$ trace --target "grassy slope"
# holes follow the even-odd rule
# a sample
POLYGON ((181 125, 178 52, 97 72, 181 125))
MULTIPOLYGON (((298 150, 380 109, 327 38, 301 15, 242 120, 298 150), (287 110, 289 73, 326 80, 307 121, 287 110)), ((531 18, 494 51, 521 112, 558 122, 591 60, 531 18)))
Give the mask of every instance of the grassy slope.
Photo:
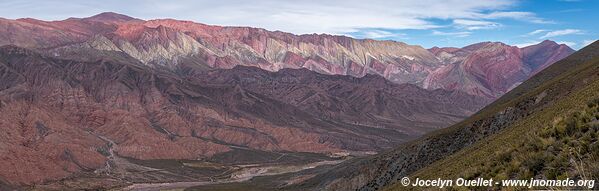
POLYGON ((389 151, 376 155, 343 163, 325 173, 316 176, 298 185, 287 187, 287 189, 297 188, 303 190, 307 189, 348 190, 376 190, 389 187, 398 181, 402 177, 412 174, 475 144, 508 128, 513 126, 523 119, 554 104, 564 97, 569 97, 575 92, 595 81, 597 69, 590 67, 595 64, 587 62, 599 58, 599 42, 595 42, 587 47, 562 60, 539 73, 482 110, 470 117, 448 128, 432 132, 416 140, 409 142, 389 151), (540 96, 544 97, 538 104, 536 100, 540 96), (553 85, 552 91, 543 92, 553 85), (567 77, 571 78, 569 82, 563 80, 567 77), (581 80, 592 76, 594 79, 581 80))
MULTIPOLYGON (((456 178, 479 173, 485 174, 486 168, 482 165, 494 163, 506 149, 519 147, 528 143, 531 137, 538 136, 537 132, 549 126, 560 117, 566 117, 570 113, 584 109, 589 101, 599 97, 599 59, 595 59, 576 66, 566 64, 574 69, 562 66, 550 68, 542 74, 558 74, 560 70, 568 70, 547 82, 541 83, 543 78, 536 78, 511 92, 473 117, 462 122, 462 124, 484 118, 526 99, 537 96, 543 93, 547 94, 542 101, 547 102, 546 107, 539 109, 503 130, 480 141, 426 167, 410 175, 411 178, 419 177, 426 178, 456 178), (537 87, 532 89, 529 87, 537 87)), ((393 190, 405 188, 398 184, 393 184, 386 189, 393 190)), ((519 157, 527 153, 518 152, 512 153, 513 157, 519 157)), ((434 134, 442 135, 444 131, 440 131, 434 134)), ((452 131, 451 127, 445 131, 452 131)))

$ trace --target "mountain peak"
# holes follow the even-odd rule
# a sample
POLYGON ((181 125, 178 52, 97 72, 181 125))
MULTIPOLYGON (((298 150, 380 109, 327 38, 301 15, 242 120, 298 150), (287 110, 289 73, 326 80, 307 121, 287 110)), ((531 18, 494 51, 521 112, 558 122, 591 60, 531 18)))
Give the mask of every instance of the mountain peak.
POLYGON ((485 41, 487 42, 482 42, 466 46, 461 49, 472 51, 479 50, 483 48, 496 48, 509 47, 511 46, 501 42, 497 42, 485 41))
MULTIPOLYGON (((540 43, 528 46, 529 47, 561 47, 568 50, 568 51, 573 52, 575 51, 568 46, 568 45, 561 43, 563 44, 560 44, 554 41, 550 40, 545 40, 541 42, 540 43)), ((525 46, 524 48, 526 48, 525 46)))
POLYGON ((537 45, 544 46, 563 46, 570 47, 565 44, 560 44, 554 41, 550 40, 546 40, 542 41, 543 42, 537 44, 537 45))
MULTIPOLYGON (((572 48, 565 44, 560 44, 554 41, 550 40, 545 40, 540 43, 534 45, 528 46, 529 47, 528 48, 535 47, 559 47, 566 50, 566 51, 571 53, 575 51, 572 48)), ((527 47, 523 47, 526 48, 527 48, 527 47)))
POLYGON ((135 18, 125 15, 113 12, 105 12, 86 18, 84 18, 84 20, 88 20, 100 22, 111 23, 131 22, 132 21, 143 21, 143 20, 135 18))
POLYGON ((444 52, 451 53, 459 50, 459 48, 451 47, 441 47, 435 46, 429 49, 426 49, 430 52, 433 53, 433 54, 438 56, 439 53, 444 52))
POLYGON ((559 44, 554 41, 550 40, 549 40, 545 40, 540 43, 541 44, 559 44))

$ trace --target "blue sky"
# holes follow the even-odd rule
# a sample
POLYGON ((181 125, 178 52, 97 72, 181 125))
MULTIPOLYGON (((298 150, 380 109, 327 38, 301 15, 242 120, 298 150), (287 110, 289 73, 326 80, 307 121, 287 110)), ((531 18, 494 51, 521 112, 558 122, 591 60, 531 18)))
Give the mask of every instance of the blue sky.
POLYGON ((368 38, 382 40, 396 40, 429 48, 433 46, 444 46, 460 47, 482 41, 500 41, 511 45, 524 46, 548 39, 567 44, 573 48, 578 49, 599 38, 599 0, 369 0, 297 0, 293 1, 275 0, 258 0, 254 1, 238 0, 172 0, 168 1, 156 0, 109 0, 101 1, 55 0, 36 1, 32 0, 0 0, 0 17, 13 19, 28 17, 46 20, 60 20, 70 17, 85 17, 108 11, 120 13, 143 19, 170 18, 195 21, 208 24, 232 26, 251 26, 300 34, 319 33, 346 35, 358 38, 368 38))

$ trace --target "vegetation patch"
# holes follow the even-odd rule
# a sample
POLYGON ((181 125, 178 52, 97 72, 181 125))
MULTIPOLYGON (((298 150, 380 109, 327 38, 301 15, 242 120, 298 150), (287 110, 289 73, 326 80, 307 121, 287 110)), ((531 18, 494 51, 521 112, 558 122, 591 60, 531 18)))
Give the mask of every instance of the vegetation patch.
POLYGON ((464 178, 473 179, 478 177, 491 178, 496 180, 515 179, 536 179, 563 180, 567 178, 574 179, 599 180, 599 98, 595 98, 587 103, 587 105, 580 110, 574 111, 563 116, 556 116, 550 124, 536 131, 530 132, 525 141, 517 145, 512 145, 505 149, 497 152, 492 160, 487 161, 481 164, 480 168, 473 168, 464 173, 464 178))

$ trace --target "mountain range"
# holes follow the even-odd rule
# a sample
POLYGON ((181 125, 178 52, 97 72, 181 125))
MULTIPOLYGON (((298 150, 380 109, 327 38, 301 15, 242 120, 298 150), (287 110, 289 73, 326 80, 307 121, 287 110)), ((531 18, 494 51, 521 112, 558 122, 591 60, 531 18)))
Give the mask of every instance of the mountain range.
MULTIPOLYGON (((405 176, 413 180, 417 178, 426 180, 466 178, 471 179, 481 178, 498 180, 515 179, 579 179, 596 180, 599 176, 596 155, 599 150, 597 137, 599 130, 599 40, 547 68, 472 116, 447 128, 433 132, 381 154, 344 163, 314 176, 301 184, 292 186, 287 189, 338 190, 375 190, 438 189, 438 187, 429 187, 421 188, 401 185, 399 181, 405 176)), ((471 186, 467 189, 511 189, 515 187, 503 187, 496 185, 491 187, 471 186)), ((537 185, 529 188, 540 189, 562 189, 566 187, 537 185)), ((593 187, 574 186, 566 188, 577 189, 593 189, 593 187)))
MULTIPOLYGON (((272 173, 267 170, 284 165, 307 165, 297 169, 316 169, 313 162, 327 166, 332 162, 383 152, 433 131, 458 123, 532 76, 574 52, 570 47, 550 41, 522 48, 495 42, 484 42, 460 48, 425 48, 394 41, 380 41, 322 34, 300 35, 247 27, 223 27, 170 19, 144 20, 114 13, 103 13, 89 18, 71 18, 59 21, 45 21, 34 19, 0 19, 0 146, 2 154, 0 160, 0 188, 79 189, 102 189, 149 183, 242 181, 249 174, 272 173)), ((370 183, 377 175, 369 174, 355 183, 370 183)), ((293 180, 312 182, 311 176, 307 175, 293 180)))
POLYGON ((474 95, 487 97, 492 99, 498 97, 532 75, 573 52, 568 46, 550 41, 545 41, 537 45, 521 48, 496 42, 484 42, 461 48, 432 48, 428 50, 419 46, 393 41, 380 41, 322 34, 296 35, 288 33, 247 27, 223 27, 170 19, 142 20, 119 14, 107 12, 87 18, 71 18, 60 21, 43 21, 29 18, 12 20, 0 19, 0 31, 4 34, 0 38, 0 45, 15 45, 26 48, 42 49, 60 58, 73 54, 77 55, 84 49, 122 52, 145 64, 157 67, 177 68, 180 63, 191 62, 212 68, 230 69, 238 65, 252 66, 271 71, 277 71, 284 68, 305 68, 322 74, 355 76, 360 77, 370 74, 380 75, 392 82, 414 84, 427 89, 437 89, 458 90, 474 95))

